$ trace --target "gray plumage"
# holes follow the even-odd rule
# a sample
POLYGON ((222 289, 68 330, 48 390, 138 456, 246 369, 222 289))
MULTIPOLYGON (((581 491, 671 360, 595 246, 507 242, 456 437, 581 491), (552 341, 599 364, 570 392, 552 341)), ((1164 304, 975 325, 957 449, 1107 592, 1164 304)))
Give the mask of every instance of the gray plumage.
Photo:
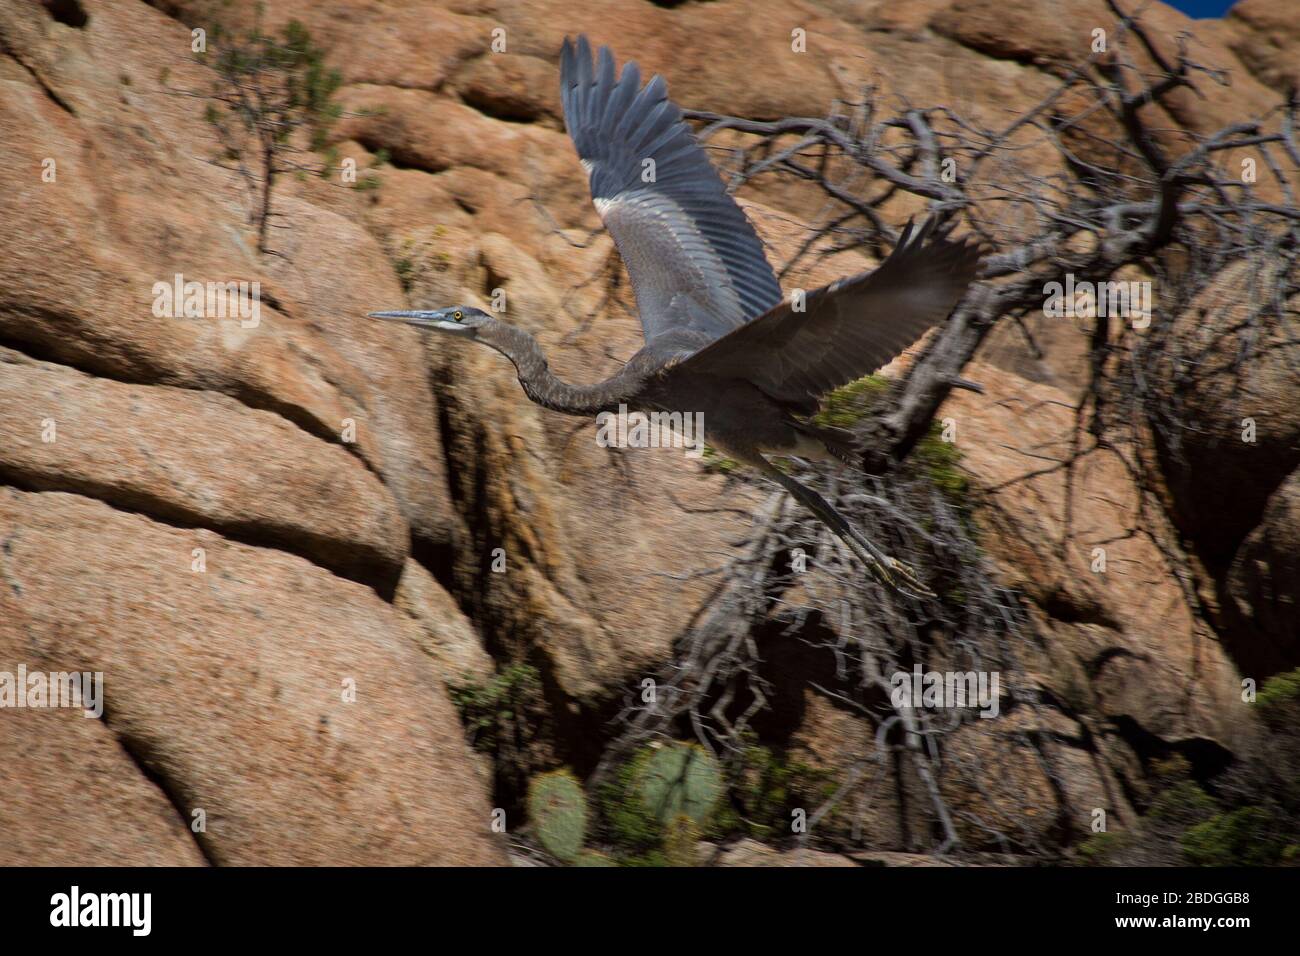
POLYGON ((691 330, 716 338, 780 303, 781 291, 752 226, 731 197, 675 105, 668 100, 666 83, 657 75, 642 89, 636 62, 627 63, 617 81, 609 47, 600 48, 594 71, 588 39, 581 35, 574 46, 566 39, 561 54, 561 94, 566 126, 589 176, 590 193, 605 225, 616 242, 632 283, 647 344, 672 331, 691 330))
POLYGON ((892 254, 877 268, 785 301, 753 227, 729 194, 657 75, 642 88, 636 63, 628 63, 617 78, 612 54, 602 46, 594 62, 586 37, 565 41, 561 53, 561 95, 566 125, 588 176, 592 198, 624 261, 637 303, 646 344, 613 377, 594 385, 573 385, 556 379, 532 336, 469 305, 429 311, 372 312, 373 316, 476 340, 502 352, 515 364, 520 383, 532 402, 567 414, 590 416, 619 408, 702 414, 707 442, 786 488, 815 514, 883 581, 925 590, 908 569, 876 548, 822 497, 772 465, 766 455, 851 458, 853 435, 807 422, 827 392, 882 367, 952 312, 973 279, 981 256, 976 245, 935 236, 934 218, 915 231, 908 224, 892 254))

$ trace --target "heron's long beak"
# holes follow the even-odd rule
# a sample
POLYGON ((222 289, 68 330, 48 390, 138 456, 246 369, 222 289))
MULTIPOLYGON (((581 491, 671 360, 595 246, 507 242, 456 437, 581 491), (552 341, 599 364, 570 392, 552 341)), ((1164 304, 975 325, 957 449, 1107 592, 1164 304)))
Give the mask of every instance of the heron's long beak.
POLYGON ((368 313, 368 317, 404 323, 419 327, 465 336, 473 336, 473 329, 456 321, 452 316, 454 309, 428 311, 389 311, 368 313))

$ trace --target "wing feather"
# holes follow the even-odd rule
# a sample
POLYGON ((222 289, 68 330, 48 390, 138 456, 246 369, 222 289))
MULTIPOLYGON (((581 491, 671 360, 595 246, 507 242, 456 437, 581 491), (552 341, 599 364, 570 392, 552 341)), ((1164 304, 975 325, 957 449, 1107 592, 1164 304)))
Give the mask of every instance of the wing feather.
POLYGON ((775 306, 782 299, 779 286, 751 224, 730 195, 677 108, 667 97, 667 83, 657 74, 642 88, 639 67, 630 61, 618 77, 609 47, 601 47, 593 63, 591 47, 584 35, 574 43, 566 39, 561 52, 561 96, 567 129, 588 173, 592 198, 624 261, 636 296, 646 342, 666 333, 686 329, 711 341, 775 306), (643 178, 647 160, 653 160, 653 177, 643 178))
POLYGON ((807 295, 801 312, 788 300, 698 350, 675 366, 680 372, 747 379, 779 403, 806 414, 816 410, 823 394, 883 367, 951 313, 973 280, 980 260, 980 247, 967 241, 933 237, 936 221, 933 217, 915 235, 909 222, 893 252, 876 270, 840 280, 807 295))

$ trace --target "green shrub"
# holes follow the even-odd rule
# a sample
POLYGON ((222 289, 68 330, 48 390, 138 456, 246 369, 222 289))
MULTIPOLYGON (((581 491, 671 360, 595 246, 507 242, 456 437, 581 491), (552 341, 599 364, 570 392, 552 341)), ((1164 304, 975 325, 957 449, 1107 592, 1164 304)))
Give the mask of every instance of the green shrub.
POLYGON ((1274 708, 1287 703, 1300 700, 1300 668, 1292 671, 1275 675, 1267 680, 1256 698, 1257 705, 1267 708, 1274 708))
POLYGON ((344 82, 341 72, 326 65, 324 50, 315 45, 306 27, 296 19, 286 23, 279 38, 262 30, 260 7, 253 25, 241 34, 228 33, 215 23, 210 30, 211 48, 196 52, 196 57, 212 69, 215 80, 202 114, 219 141, 220 155, 239 168, 244 177, 258 186, 259 198, 250 213, 257 230, 258 251, 267 253, 268 223, 274 214, 272 198, 277 177, 292 172, 296 178, 305 178, 307 167, 317 165, 304 157, 303 139, 315 153, 326 149, 332 127, 342 114, 342 106, 333 98, 344 82))
POLYGON ((1276 822, 1272 814, 1260 807, 1245 807, 1229 812, 1220 814, 1187 830, 1181 840, 1182 849, 1190 863, 1200 866, 1259 866, 1275 864, 1280 858, 1283 848, 1275 835, 1276 822))
POLYGON ((1111 864, 1119 853, 1130 846, 1134 840, 1128 832, 1102 832, 1093 835, 1079 844, 1077 850, 1081 863, 1090 866, 1103 866, 1111 864))
POLYGON ((698 745, 673 741, 660 747, 645 747, 617 768, 596 792, 601 821, 601 837, 616 849, 620 864, 634 866, 691 865, 682 862, 704 833, 714 832, 710 825, 718 808, 726 806, 720 799, 724 789, 721 770, 714 757, 698 745), (677 819, 683 815, 693 823, 688 835, 677 819))
POLYGON ((414 264, 410 257, 401 257, 395 261, 394 266, 397 275, 404 291, 408 293, 411 291, 412 282, 414 274, 414 264))
POLYGON ((969 507, 970 480, 966 473, 958 467, 962 456, 956 443, 942 440, 942 426, 937 422, 932 422, 928 432, 917 444, 916 455, 930 480, 948 500, 965 508, 969 507))
POLYGON ((1151 776, 1163 785, 1170 786, 1191 778, 1191 764, 1182 754, 1175 753, 1166 758, 1154 760, 1151 765, 1151 776))
POLYGON ((888 391, 890 384, 888 379, 878 374, 872 374, 846 384, 829 393, 823 401, 821 410, 810 419, 814 424, 840 428, 849 428, 867 414, 882 395, 888 391))
POLYGON ((644 853, 658 846, 663 839, 663 829, 658 820, 637 796, 634 788, 639 757, 621 764, 610 778, 597 789, 597 801, 603 825, 603 836, 610 843, 616 846, 628 856, 644 853))
POLYGON ((1179 783, 1160 792, 1153 801, 1147 814, 1150 818, 1180 827, 1188 827, 1205 821, 1217 814, 1220 808, 1215 800, 1198 785, 1190 780, 1179 783))
POLYGON ((494 751, 498 736, 504 727, 519 720, 526 712, 539 706, 541 702, 541 685, 539 672, 532 665, 517 663, 505 667, 486 684, 472 682, 449 686, 449 695, 475 748, 487 752, 494 751))
POLYGON ((709 473, 716 474, 729 474, 737 470, 740 466, 739 462, 718 452, 710 446, 706 445, 703 452, 702 458, 704 470, 709 473))
POLYGON ((692 867, 699 865, 699 844, 701 831, 698 823, 687 814, 680 814, 667 825, 664 841, 664 857, 667 865, 677 867, 692 867))

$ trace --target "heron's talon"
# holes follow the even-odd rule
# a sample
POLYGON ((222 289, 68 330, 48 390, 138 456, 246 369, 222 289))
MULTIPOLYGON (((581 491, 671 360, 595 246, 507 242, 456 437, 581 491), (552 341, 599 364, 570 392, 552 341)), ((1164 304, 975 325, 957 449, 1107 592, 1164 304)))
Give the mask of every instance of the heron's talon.
POLYGON ((880 582, 894 590, 914 598, 931 598, 936 597, 935 593, 921 582, 915 571, 907 564, 891 557, 885 557, 883 561, 874 561, 869 563, 869 567, 880 582))

